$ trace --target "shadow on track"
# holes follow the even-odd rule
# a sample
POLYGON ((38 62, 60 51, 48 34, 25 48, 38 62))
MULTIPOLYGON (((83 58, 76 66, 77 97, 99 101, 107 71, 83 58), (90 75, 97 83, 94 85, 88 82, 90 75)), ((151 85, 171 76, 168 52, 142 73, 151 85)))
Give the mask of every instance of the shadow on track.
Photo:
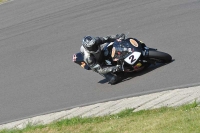
MULTIPOLYGON (((156 69, 164 66, 169 64, 173 62, 175 60, 170 61, 172 62, 166 64, 160 63, 156 63, 155 65, 151 65, 147 68, 143 70, 136 72, 128 73, 124 73, 120 74, 122 75, 122 79, 124 79, 120 82, 118 83, 124 82, 133 78, 138 77, 136 76, 141 76, 152 71, 156 69)), ((108 82, 106 79, 103 79, 98 82, 99 83, 104 84, 108 82)))

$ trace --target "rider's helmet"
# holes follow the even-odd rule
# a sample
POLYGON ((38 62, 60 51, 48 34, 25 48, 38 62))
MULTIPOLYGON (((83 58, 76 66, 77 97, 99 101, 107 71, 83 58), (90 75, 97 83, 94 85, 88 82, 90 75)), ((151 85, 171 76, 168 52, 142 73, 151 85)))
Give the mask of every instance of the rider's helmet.
POLYGON ((98 45, 95 44, 95 38, 91 36, 85 36, 82 41, 82 44, 85 49, 90 52, 97 52, 99 49, 98 45))

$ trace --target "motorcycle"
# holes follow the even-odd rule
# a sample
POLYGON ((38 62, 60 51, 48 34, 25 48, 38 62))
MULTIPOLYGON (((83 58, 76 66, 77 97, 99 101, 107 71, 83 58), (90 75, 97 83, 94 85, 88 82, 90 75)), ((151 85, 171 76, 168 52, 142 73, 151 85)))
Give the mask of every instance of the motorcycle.
MULTIPOLYGON (((107 65, 115 65, 120 63, 124 72, 131 72, 140 71, 144 69, 149 67, 151 64, 162 63, 168 63, 172 61, 172 56, 167 53, 159 51, 156 49, 147 47, 144 43, 133 38, 129 38, 125 39, 122 40, 118 39, 117 39, 113 42, 105 45, 103 49, 104 56, 109 57, 111 57, 104 60, 106 61, 104 63, 107 65)), ((84 62, 82 53, 80 52, 79 52, 73 55, 73 61, 78 64, 82 67, 87 70, 91 70, 89 66, 84 62)))

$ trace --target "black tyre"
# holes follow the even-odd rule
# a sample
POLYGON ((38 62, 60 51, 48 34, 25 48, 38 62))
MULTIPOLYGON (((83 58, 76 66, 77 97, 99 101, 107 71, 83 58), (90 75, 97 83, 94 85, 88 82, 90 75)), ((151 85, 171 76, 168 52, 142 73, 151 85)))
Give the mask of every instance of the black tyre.
POLYGON ((156 62, 168 63, 172 61, 172 59, 171 55, 170 55, 167 53, 162 52, 154 50, 149 50, 149 58, 158 61, 156 62))

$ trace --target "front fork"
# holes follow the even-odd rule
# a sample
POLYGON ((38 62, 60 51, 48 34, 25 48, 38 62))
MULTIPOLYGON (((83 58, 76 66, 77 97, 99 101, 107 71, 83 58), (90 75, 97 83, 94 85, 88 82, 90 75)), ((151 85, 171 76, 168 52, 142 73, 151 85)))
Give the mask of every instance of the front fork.
POLYGON ((147 62, 147 64, 151 63, 149 64, 154 64, 155 66, 156 61, 149 58, 149 51, 157 51, 157 49, 151 48, 145 46, 144 48, 143 46, 143 52, 142 53, 143 57, 143 61, 147 62))
POLYGON ((151 48, 144 46, 143 49, 142 54, 144 59, 148 59, 149 55, 149 51, 152 50, 153 51, 157 51, 157 49, 151 48))

